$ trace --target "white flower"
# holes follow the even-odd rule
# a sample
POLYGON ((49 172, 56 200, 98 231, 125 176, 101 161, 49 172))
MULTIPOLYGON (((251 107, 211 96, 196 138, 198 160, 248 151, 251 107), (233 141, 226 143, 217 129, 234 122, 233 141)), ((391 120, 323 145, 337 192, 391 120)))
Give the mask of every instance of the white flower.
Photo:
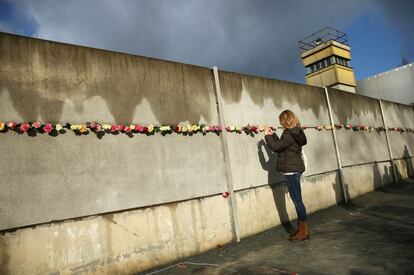
POLYGON ((63 129, 62 125, 58 124, 56 124, 55 127, 57 131, 59 131, 63 129))

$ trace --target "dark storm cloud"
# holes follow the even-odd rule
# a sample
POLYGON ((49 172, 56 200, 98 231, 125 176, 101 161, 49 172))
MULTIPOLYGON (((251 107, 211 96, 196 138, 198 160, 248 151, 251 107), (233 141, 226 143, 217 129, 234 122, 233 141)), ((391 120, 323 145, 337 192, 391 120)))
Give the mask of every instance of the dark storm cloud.
POLYGON ((414 1, 410 0, 395 0, 391 1, 383 0, 382 3, 386 19, 393 25, 394 25, 396 30, 402 33, 403 40, 402 41, 402 57, 408 61, 414 61, 414 1))
POLYGON ((31 17, 38 23, 37 37, 102 48, 211 67, 215 65, 222 69, 288 80, 303 81, 303 68, 299 59, 298 40, 317 30, 326 26, 345 28, 356 18, 368 10, 370 5, 380 5, 374 0, 359 1, 355 0, 342 1, 332 0, 293 0, 287 1, 267 0, 194 0, 106 1, 83 0, 69 1, 26 1, 13 1, 20 13, 31 17))

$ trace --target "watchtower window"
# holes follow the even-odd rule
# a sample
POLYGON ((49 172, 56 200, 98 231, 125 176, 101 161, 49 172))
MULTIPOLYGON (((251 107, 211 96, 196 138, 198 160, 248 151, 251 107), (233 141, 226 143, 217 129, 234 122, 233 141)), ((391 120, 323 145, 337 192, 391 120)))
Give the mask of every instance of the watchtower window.
POLYGON ((318 71, 329 66, 333 64, 338 64, 343 66, 350 67, 350 65, 349 60, 346 59, 342 57, 336 56, 330 56, 330 57, 323 59, 310 65, 306 67, 307 73, 308 74, 318 71))

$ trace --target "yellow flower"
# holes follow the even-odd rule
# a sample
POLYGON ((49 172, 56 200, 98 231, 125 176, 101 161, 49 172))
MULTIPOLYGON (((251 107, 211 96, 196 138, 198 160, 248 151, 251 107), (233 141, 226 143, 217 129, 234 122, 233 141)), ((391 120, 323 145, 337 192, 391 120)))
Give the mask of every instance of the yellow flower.
POLYGON ((81 127, 81 125, 71 125, 70 129, 73 130, 79 130, 81 127))
POLYGON ((209 126, 204 126, 202 129, 203 132, 207 132, 209 130, 209 126))
POLYGON ((135 128, 135 125, 132 124, 128 127, 132 130, 136 129, 135 128))
POLYGON ((58 124, 56 124, 55 127, 57 131, 59 131, 63 129, 62 125, 58 124))
POLYGON ((153 124, 152 124, 148 125, 147 129, 148 127, 148 131, 149 133, 153 132, 154 128, 153 124))
POLYGON ((79 130, 81 133, 84 133, 88 131, 88 127, 87 129, 86 125, 80 125, 79 130))
POLYGON ((236 130, 236 127, 234 126, 229 126, 230 131, 232 131, 236 130))
POLYGON ((196 131, 200 129, 201 128, 197 125, 196 124, 192 125, 191 129, 192 127, 192 131, 196 131))
POLYGON ((193 131, 192 126, 193 125, 187 125, 186 128, 187 126, 187 131, 191 133, 193 131))
POLYGON ((5 125, 5 123, 1 122, 0 123, 0 131, 2 131, 4 129, 5 125))
POLYGON ((261 125, 262 126, 258 126, 260 127, 258 128, 260 132, 263 132, 265 128, 265 126, 261 125))
POLYGON ((187 130, 187 126, 183 126, 181 129, 181 132, 187 132, 188 128, 187 130))

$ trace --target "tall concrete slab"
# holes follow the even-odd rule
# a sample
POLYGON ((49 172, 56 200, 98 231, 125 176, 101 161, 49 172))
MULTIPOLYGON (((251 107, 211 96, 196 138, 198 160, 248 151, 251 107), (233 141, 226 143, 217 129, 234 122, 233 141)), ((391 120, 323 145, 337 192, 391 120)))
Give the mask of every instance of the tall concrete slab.
MULTIPOLYGON (((400 104, 388 101, 383 101, 384 114, 386 122, 388 128, 409 128, 414 129, 414 107, 402 104, 400 104)), ((409 132, 391 131, 390 130, 389 135, 390 143, 393 156, 395 159, 406 158, 414 156, 414 134, 409 132)))
MULTIPOLYGON (((260 125, 270 125, 279 126, 278 116, 284 109, 289 109, 295 112, 299 117, 303 126, 325 125, 329 124, 329 116, 323 89, 315 87, 283 81, 262 78, 228 72, 220 71, 220 83, 223 99, 225 120, 228 125, 244 126, 249 124, 260 125)), ((229 148, 230 158, 233 174, 233 180, 236 190, 283 181, 283 175, 276 171, 277 155, 272 153, 263 143, 263 132, 253 137, 243 134, 229 134, 229 148)), ((317 131, 313 129, 306 130, 308 144, 304 148, 309 164, 307 175, 325 172, 337 169, 332 135, 330 131, 317 131)), ((282 130, 276 132, 281 135, 282 130)))
MULTIPOLYGON (((347 166, 389 160, 389 155, 387 149, 386 138, 384 132, 378 132, 374 130, 370 131, 358 131, 342 129, 337 131, 338 144, 343 166, 347 166)), ((333 89, 328 89, 333 114, 334 124, 342 125, 359 125, 375 127, 383 127, 380 108, 378 100, 363 96, 347 93, 333 89)))

